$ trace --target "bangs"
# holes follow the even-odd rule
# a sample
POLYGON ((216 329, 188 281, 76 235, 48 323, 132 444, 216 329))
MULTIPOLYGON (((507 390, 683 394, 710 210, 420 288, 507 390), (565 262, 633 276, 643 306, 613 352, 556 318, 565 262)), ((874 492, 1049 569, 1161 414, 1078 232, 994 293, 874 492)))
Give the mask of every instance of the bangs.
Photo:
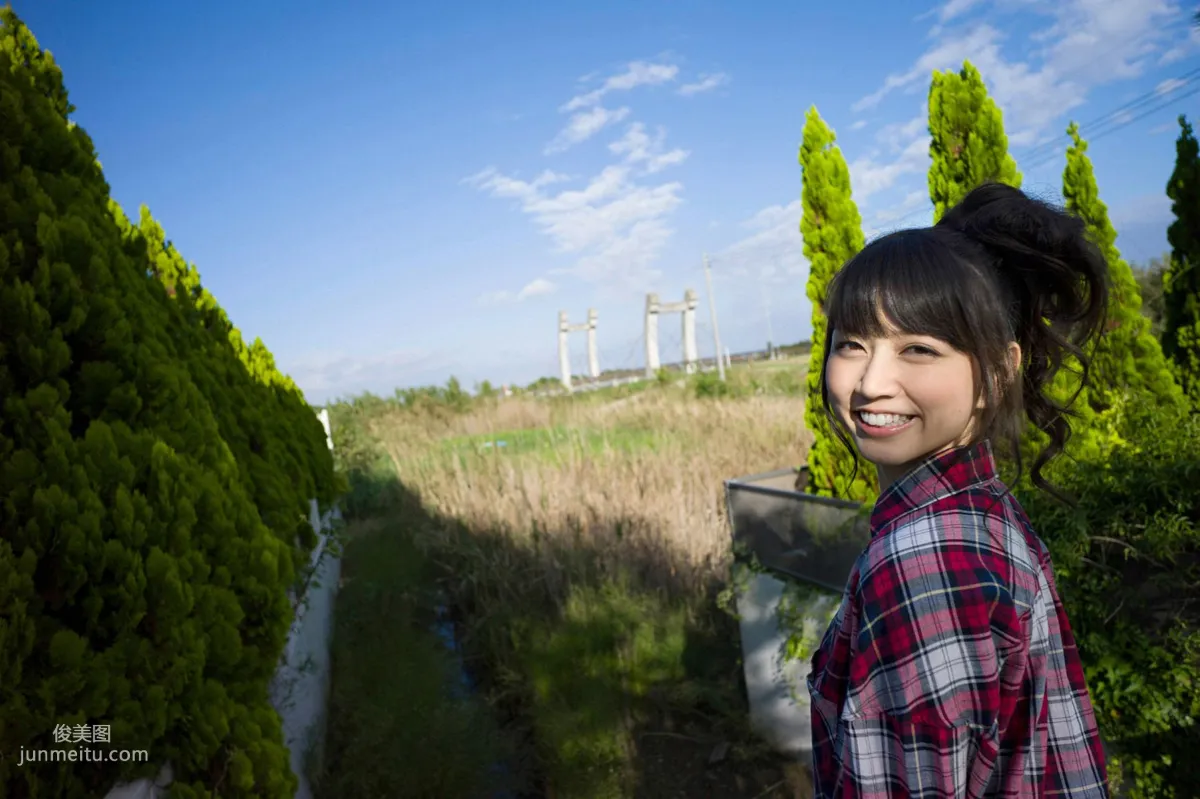
POLYGON ((910 335, 927 335, 944 341, 960 351, 969 352, 980 338, 976 327, 995 317, 1002 306, 997 290, 988 298, 978 288, 993 281, 980 281, 980 268, 957 253, 936 228, 897 231, 872 242, 844 265, 831 282, 825 310, 830 336, 835 328, 844 335, 869 338, 884 337, 895 332, 910 335))

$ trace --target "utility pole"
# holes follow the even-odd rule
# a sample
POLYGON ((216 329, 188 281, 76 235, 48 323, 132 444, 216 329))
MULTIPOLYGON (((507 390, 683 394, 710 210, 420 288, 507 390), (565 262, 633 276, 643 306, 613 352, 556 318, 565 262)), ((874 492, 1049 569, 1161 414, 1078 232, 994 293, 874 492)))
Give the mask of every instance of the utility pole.
POLYGON ((765 282, 760 284, 762 291, 768 331, 768 360, 774 360, 774 352, 775 348, 769 296, 765 282))
POLYGON ((720 341, 715 302, 708 255, 704 254, 704 263, 705 276, 708 293, 715 348, 715 355, 718 367, 719 378, 723 383, 725 380, 725 368, 722 348, 720 341))

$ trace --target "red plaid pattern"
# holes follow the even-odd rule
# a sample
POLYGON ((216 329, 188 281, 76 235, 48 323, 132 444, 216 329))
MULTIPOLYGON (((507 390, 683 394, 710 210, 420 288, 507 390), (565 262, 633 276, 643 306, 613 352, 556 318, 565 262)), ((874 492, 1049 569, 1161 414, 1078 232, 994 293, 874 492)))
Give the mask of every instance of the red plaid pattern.
POLYGON ((879 496, 871 518, 872 539, 852 569, 840 607, 813 659, 808 685, 812 703, 815 796, 845 799, 1003 797, 1108 797, 1106 764, 1075 641, 1056 588, 1049 555, 1015 498, 1003 494, 989 441, 934 456, 879 496))

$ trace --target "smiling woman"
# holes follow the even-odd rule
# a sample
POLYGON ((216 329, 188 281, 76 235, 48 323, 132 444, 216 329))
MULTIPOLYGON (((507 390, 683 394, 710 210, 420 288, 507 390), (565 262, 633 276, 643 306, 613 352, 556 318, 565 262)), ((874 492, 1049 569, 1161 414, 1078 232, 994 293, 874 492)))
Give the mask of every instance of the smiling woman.
POLYGON ((1033 482, 1046 487, 1039 470, 1064 443, 1071 429, 1046 389, 1068 352, 1089 365, 1083 349, 1102 331, 1108 294, 1106 261, 1086 236, 1084 223, 1002 184, 978 187, 932 228, 900 231, 873 242, 845 265, 830 284, 822 393, 824 406, 839 437, 877 467, 882 491, 870 517, 871 540, 851 571, 843 599, 812 661, 811 696, 816 796, 1029 797, 1108 797, 1105 757, 1074 637, 1058 594, 1047 549, 996 472, 991 439, 1005 441, 1020 465, 1019 438, 1027 417, 1050 435, 1051 444, 1034 465, 1033 482))
MULTIPOLYGON (((907 335, 890 323, 881 337, 855 336, 834 330, 833 347, 826 366, 827 383, 838 420, 854 433, 855 443, 865 458, 877 466, 881 489, 886 489, 926 456, 968 443, 976 431, 976 413, 986 407, 978 385, 978 371, 969 355, 934 337, 907 335)), ((1014 342, 1011 346, 1012 363, 1020 363, 1020 347, 1014 342)))

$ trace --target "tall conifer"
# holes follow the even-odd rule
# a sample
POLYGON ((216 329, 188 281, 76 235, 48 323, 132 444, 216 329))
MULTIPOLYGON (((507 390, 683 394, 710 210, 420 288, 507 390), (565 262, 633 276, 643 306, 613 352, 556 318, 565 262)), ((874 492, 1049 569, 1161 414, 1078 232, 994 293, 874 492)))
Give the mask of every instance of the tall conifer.
POLYGON ((959 72, 934 72, 928 99, 931 167, 927 175, 935 222, 974 188, 985 182, 996 181, 1020 188, 1022 178, 1009 152, 1001 110, 990 97, 979 71, 968 61, 959 72))
POLYGON ((827 326, 824 308, 828 283, 845 262, 860 251, 864 244, 861 217, 852 197, 850 174, 833 132, 813 106, 807 113, 799 156, 802 173, 802 219, 803 253, 811 265, 806 293, 812 305, 812 348, 807 383, 806 424, 816 437, 808 454, 809 477, 808 493, 861 501, 874 497, 878 490, 875 469, 860 458, 857 477, 851 482, 855 461, 830 427, 821 398, 822 365, 827 326))
POLYGON ((1176 144, 1177 160, 1167 188, 1175 219, 1168 229, 1168 241, 1171 247, 1171 263, 1164 280, 1164 326, 1161 348, 1170 360, 1177 378, 1194 407, 1200 408, 1200 150, 1191 125, 1184 116, 1179 116, 1181 132, 1176 144))
POLYGON ((1063 180, 1063 191, 1067 210, 1086 222, 1089 236, 1103 254, 1109 267, 1110 291, 1107 328, 1091 355, 1089 399, 1094 410, 1101 413, 1116 412, 1124 401, 1182 404, 1183 396, 1159 344, 1150 331, 1150 321, 1141 312, 1142 298, 1132 269, 1122 258, 1116 246, 1117 233, 1109 219, 1106 206, 1100 199, 1092 164, 1087 154, 1087 143, 1081 138, 1077 125, 1072 121, 1067 131, 1072 143, 1067 152, 1063 180))

